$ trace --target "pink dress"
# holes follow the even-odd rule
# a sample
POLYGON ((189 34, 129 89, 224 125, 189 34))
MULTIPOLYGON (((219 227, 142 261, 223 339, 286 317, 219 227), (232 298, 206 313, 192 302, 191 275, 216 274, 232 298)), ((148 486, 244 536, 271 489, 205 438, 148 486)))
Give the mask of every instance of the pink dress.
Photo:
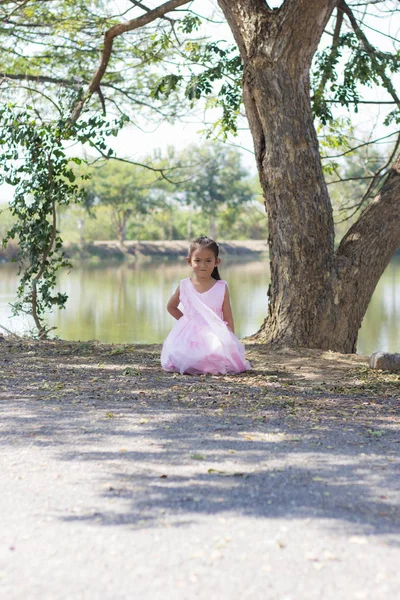
POLYGON ((161 363, 164 370, 169 371, 192 374, 201 374, 205 373, 216 374, 237 373, 250 369, 250 364, 245 358, 245 350, 243 345, 229 329, 223 319, 222 307, 227 283, 222 280, 217 281, 211 289, 203 293, 197 292, 190 279, 186 278, 180 282, 180 301, 183 306, 184 315, 176 323, 164 342, 161 355, 161 363))

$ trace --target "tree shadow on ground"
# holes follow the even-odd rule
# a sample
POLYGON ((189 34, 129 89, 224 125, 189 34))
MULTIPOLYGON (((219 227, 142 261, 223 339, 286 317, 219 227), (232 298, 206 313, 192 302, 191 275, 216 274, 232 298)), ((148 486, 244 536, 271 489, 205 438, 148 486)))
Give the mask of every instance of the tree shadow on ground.
POLYGON ((314 352, 267 355, 264 349, 251 348, 256 370, 237 376, 215 377, 205 376, 191 377, 161 372, 158 363, 159 347, 117 347, 63 343, 50 345, 13 347, 7 355, 3 354, 2 417, 2 444, 39 448, 58 469, 68 462, 84 464, 99 501, 94 509, 59 516, 64 521, 79 521, 97 525, 127 525, 137 528, 177 526, 194 522, 203 515, 231 514, 263 519, 322 519, 330 527, 346 528, 353 534, 378 535, 398 534, 400 527, 398 500, 398 378, 366 371, 364 360, 341 358, 332 365, 332 357, 318 359, 314 352))

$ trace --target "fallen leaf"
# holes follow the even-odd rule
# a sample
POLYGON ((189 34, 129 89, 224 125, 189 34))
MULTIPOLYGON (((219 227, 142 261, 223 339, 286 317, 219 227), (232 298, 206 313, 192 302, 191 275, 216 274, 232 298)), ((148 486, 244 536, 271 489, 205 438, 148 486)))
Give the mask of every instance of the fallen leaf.
POLYGON ((384 435, 385 433, 385 431, 379 430, 373 430, 369 429, 368 432, 371 436, 376 437, 380 437, 384 435))
POLYGON ((198 453, 195 453, 191 455, 191 458, 197 460, 205 460, 206 458, 206 456, 202 454, 198 453))
POLYGON ((206 471, 210 474, 215 474, 222 477, 240 477, 247 478, 249 475, 247 473, 241 472, 230 472, 218 470, 211 468, 206 471))

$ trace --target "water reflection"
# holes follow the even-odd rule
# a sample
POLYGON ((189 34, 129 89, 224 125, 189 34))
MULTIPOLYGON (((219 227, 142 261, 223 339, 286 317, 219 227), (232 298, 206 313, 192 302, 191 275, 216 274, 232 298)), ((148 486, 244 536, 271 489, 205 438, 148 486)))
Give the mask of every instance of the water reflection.
MULTIPOLYGON (((60 275, 59 289, 69 295, 66 311, 58 311, 50 315, 48 320, 50 325, 57 327, 57 335, 63 339, 80 340, 95 339, 112 343, 136 342, 141 343, 161 343, 173 325, 173 320, 166 311, 165 307, 168 299, 179 283, 180 279, 191 274, 183 262, 160 262, 131 266, 82 266, 60 275)), ((394 257, 379 283, 370 304, 359 335, 358 353, 369 354, 376 350, 398 351, 400 338, 400 257, 394 257)), ((241 337, 254 333, 262 323, 267 313, 267 289, 269 277, 267 261, 230 261, 222 266, 221 276, 229 282, 237 334, 241 337)), ((16 265, 4 264, 0 266, 2 284, 0 291, 0 323, 13 331, 19 332, 29 327, 28 319, 14 318, 9 320, 11 313, 9 303, 13 301, 17 284, 16 265)))
POLYGON ((377 350, 382 350, 392 352, 400 352, 400 256, 396 255, 391 261, 380 280, 369 305, 359 334, 358 345, 358 352, 361 354, 370 354, 377 350))
MULTIPOLYGON (((120 343, 124 342, 161 343, 173 325, 173 319, 166 311, 166 304, 181 279, 189 275, 190 271, 183 262, 163 263, 159 262, 134 266, 85 266, 73 269, 69 274, 63 273, 59 280, 59 289, 70 297, 65 310, 50 314, 48 321, 51 326, 57 327, 57 335, 64 339, 77 339, 81 340, 96 339, 106 342, 120 343)), ((239 336, 245 336, 257 330, 266 315, 268 270, 266 262, 229 263, 222 270, 222 276, 229 281, 236 327, 239 336)), ((5 322, 11 311, 7 303, 12 301, 17 284, 15 269, 12 265, 1 265, 1 271, 3 284, 0 294, 0 323, 15 331, 20 331, 26 321, 22 322, 18 319, 12 319, 10 324, 5 322)))

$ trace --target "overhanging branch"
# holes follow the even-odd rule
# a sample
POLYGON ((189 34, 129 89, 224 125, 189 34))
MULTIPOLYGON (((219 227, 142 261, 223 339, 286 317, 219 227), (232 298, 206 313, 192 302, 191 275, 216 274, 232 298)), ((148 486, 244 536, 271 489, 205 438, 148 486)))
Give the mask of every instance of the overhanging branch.
POLYGON ((269 7, 265 0, 218 0, 218 4, 223 12, 230 27, 241 54, 243 62, 252 52, 252 48, 256 45, 261 32, 264 29, 263 24, 273 15, 273 11, 269 7))
POLYGON ((191 0, 169 0, 160 6, 140 16, 125 23, 118 24, 107 30, 104 36, 104 43, 99 66, 92 79, 85 94, 81 100, 77 102, 71 114, 70 121, 75 122, 79 117, 85 104, 98 89, 101 81, 105 73, 111 57, 113 44, 115 38, 123 34, 140 28, 148 24, 181 6, 188 4, 191 0))
POLYGON ((337 4, 337 0, 292 0, 283 3, 278 13, 279 27, 284 34, 279 37, 277 45, 280 55, 293 57, 299 65, 303 66, 303 64, 310 65, 319 44, 323 32, 337 4))
POLYGON ((350 259, 352 265, 356 266, 358 270, 357 278, 361 281, 364 277, 368 278, 368 272, 372 265, 386 265, 393 254, 400 245, 400 155, 390 170, 382 187, 378 194, 363 211, 358 219, 343 238, 335 255, 340 259, 350 259))
POLYGON ((400 135, 398 135, 394 148, 389 158, 384 165, 377 170, 370 178, 371 180, 368 186, 361 199, 361 200, 351 207, 347 207, 346 211, 347 210, 353 210, 343 221, 351 219, 363 206, 366 201, 372 194, 374 190, 377 186, 382 180, 385 176, 385 172, 392 163, 396 156, 400 146, 400 135))
MULTIPOLYGON (((151 9, 145 5, 139 0, 129 0, 131 3, 145 11, 147 13, 151 12, 151 9)), ((164 15, 162 18, 165 20, 166 20, 172 24, 175 24, 175 21, 172 19, 164 15)))
POLYGON ((371 44, 366 36, 359 26, 357 21, 351 9, 344 0, 339 0, 338 6, 338 10, 341 10, 348 18, 355 34, 357 37, 360 43, 369 55, 372 63, 381 80, 384 87, 392 97, 396 104, 400 109, 400 99, 394 87, 390 78, 386 75, 385 68, 379 61, 377 57, 381 55, 382 58, 382 53, 376 50, 376 48, 371 44))
MULTIPOLYGON (((336 20, 335 25, 329 59, 329 62, 333 62, 336 57, 337 59, 338 52, 340 31, 343 23, 343 13, 341 10, 337 10, 336 20)), ((324 90, 329 78, 328 72, 325 71, 319 85, 318 89, 318 93, 321 94, 324 90)))

